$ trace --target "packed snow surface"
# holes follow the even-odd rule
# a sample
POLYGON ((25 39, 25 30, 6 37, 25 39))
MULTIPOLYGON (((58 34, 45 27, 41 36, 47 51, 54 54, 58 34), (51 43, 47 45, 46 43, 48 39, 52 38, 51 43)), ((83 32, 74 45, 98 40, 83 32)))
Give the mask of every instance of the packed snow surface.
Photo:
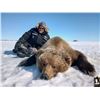
MULTIPOLYGON (((2 46, 0 48, 1 61, 0 66, 1 73, 0 75, 1 79, 1 83, 0 85, 6 87, 16 87, 20 86, 27 87, 49 86, 50 87, 54 86, 58 87, 58 86, 75 87, 92 87, 94 82, 93 81, 94 77, 89 76, 84 74, 78 70, 72 67, 68 68, 70 69, 63 73, 58 73, 56 77, 55 77, 50 80, 41 80, 40 78, 40 74, 41 74, 38 69, 35 65, 27 67, 20 67, 16 66, 24 59, 27 59, 25 58, 20 58, 15 55, 12 51, 16 42, 17 41, 0 41, 0 43, 2 46)), ((100 43, 98 42, 69 42, 69 43, 73 48, 78 50, 82 52, 86 55, 88 59, 94 66, 96 70, 96 73, 99 74, 100 72, 100 43)))

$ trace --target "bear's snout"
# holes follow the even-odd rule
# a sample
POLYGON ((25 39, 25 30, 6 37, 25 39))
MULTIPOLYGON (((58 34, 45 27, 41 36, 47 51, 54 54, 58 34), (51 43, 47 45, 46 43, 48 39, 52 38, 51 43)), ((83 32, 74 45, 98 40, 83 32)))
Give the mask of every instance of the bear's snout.
POLYGON ((49 78, 47 74, 42 74, 40 78, 41 79, 43 79, 48 80, 49 78))

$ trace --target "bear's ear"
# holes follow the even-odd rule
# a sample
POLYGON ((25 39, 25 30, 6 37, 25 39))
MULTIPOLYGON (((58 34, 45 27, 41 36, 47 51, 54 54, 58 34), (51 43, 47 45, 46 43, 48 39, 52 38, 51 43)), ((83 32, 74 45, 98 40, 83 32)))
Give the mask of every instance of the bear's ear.
POLYGON ((59 68, 59 72, 63 72, 67 70, 68 70, 69 66, 67 64, 63 66, 60 66, 59 68))
POLYGON ((37 53, 37 56, 40 56, 43 52, 44 54, 44 50, 43 49, 39 49, 37 53))
POLYGON ((68 65, 71 66, 71 62, 72 63, 70 55, 67 53, 62 53, 62 56, 65 60, 68 65))

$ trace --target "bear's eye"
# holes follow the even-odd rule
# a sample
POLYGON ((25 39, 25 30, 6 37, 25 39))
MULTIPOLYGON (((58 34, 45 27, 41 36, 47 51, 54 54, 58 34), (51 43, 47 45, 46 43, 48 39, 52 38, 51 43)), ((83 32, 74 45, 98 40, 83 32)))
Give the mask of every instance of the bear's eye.
POLYGON ((49 64, 47 63, 43 63, 43 66, 47 66, 49 64))
POLYGON ((52 67, 55 68, 57 67, 53 65, 52 67))

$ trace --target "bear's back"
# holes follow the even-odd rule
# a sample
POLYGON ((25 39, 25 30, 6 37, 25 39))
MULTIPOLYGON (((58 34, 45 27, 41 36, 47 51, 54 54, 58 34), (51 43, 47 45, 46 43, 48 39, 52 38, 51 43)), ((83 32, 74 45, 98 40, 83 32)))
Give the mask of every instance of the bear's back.
POLYGON ((52 47, 59 51, 59 50, 63 51, 62 50, 64 51, 65 50, 69 51, 73 49, 69 46, 69 44, 59 37, 55 36, 57 37, 54 37, 50 39, 44 44, 42 48, 49 48, 47 47, 51 48, 49 47, 53 48, 52 47))

